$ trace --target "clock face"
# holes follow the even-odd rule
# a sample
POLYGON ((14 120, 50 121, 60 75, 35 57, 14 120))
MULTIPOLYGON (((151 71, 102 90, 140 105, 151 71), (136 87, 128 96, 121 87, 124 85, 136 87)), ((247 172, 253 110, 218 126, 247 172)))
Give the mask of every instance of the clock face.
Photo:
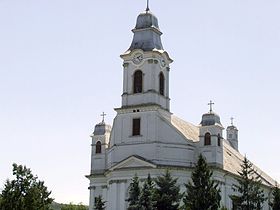
POLYGON ((143 54, 139 53, 136 53, 133 57, 133 61, 132 59, 133 63, 138 64, 140 64, 142 62, 143 58, 143 54))
POLYGON ((160 62, 162 67, 165 67, 166 65, 166 61, 162 58, 161 57, 160 62))

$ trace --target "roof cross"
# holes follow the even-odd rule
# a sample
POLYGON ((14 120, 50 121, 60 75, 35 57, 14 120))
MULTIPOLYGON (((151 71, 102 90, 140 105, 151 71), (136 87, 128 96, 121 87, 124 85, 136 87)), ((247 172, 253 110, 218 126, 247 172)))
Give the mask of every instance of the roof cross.
POLYGON ((149 10, 149 0, 147 0, 147 3, 146 12, 150 11, 149 10))
POLYGON ((210 114, 212 111, 212 105, 214 105, 214 102, 213 104, 212 100, 209 101, 211 102, 207 104, 210 106, 210 114))
POLYGON ((103 111, 102 114, 99 116, 102 116, 102 123, 104 123, 104 118, 106 115, 103 111))
POLYGON ((231 125, 233 125, 233 122, 234 118, 232 117, 230 118, 231 122, 231 125))

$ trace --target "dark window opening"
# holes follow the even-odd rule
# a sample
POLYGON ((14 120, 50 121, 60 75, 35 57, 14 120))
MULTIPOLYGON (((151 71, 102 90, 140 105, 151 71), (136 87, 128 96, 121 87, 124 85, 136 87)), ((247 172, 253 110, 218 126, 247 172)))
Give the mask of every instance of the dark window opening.
POLYGON ((210 133, 206 133, 204 137, 204 145, 211 145, 211 137, 210 133))
POLYGON ((133 128, 132 135, 135 136, 140 135, 140 118, 136 118, 138 119, 133 119, 133 128))
POLYGON ((99 140, 96 144, 96 154, 100 154, 101 152, 101 143, 99 140))
POLYGON ((134 75, 134 93, 141 93, 142 91, 142 80, 143 74, 142 76, 142 71, 139 70, 135 72, 134 75))
POLYGON ((221 137, 219 133, 218 136, 218 146, 221 146, 221 137))
POLYGON ((162 72, 161 72, 159 76, 159 89, 160 95, 164 95, 164 76, 162 72))

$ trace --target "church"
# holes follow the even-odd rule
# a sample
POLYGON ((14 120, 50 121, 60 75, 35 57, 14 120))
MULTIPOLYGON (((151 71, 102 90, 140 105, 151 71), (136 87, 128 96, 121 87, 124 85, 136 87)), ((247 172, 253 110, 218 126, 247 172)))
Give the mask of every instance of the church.
MULTIPOLYGON (((121 107, 115 108, 116 114, 112 126, 104 122, 104 115, 102 122, 96 124, 92 137, 91 152, 91 167, 90 174, 86 176, 90 180, 89 188, 90 194, 89 209, 93 210, 96 197, 101 196, 106 203, 106 210, 123 210, 127 209, 128 188, 132 178, 136 174, 142 181, 150 174, 152 178, 162 175, 168 169, 173 177, 178 178, 178 184, 183 192, 185 183, 191 179, 191 174, 200 153, 204 156, 213 171, 213 177, 219 184, 221 192, 221 205, 232 210, 232 201, 229 196, 235 193, 232 188, 243 160, 244 156, 238 152, 238 129, 233 123, 225 128, 221 123, 219 115, 213 111, 213 101, 209 103, 209 112, 202 114, 200 125, 194 125, 172 114, 170 109, 169 82, 170 65, 173 61, 169 55, 164 49, 161 40, 162 33, 159 26, 157 17, 153 14, 147 5, 147 10, 138 15, 135 27, 132 31, 134 35, 129 49, 119 56, 123 59, 123 90, 121 107)), ((261 177, 263 189, 267 198, 271 197, 271 188, 276 182, 254 164, 254 168, 261 177)), ((266 210, 270 209, 267 200, 262 207, 266 210)))

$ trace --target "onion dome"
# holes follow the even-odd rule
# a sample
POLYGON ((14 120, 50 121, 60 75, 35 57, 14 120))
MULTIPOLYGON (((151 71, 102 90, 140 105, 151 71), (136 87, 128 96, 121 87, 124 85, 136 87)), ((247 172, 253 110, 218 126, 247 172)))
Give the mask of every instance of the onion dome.
POLYGON ((151 13, 149 9, 148 9, 144 12, 139 14, 137 18, 136 26, 135 27, 132 31, 134 34, 132 43, 128 51, 131 51, 135 49, 142 49, 143 51, 162 50, 163 50, 163 48, 160 37, 162 34, 159 28, 158 21, 157 17, 151 13))
POLYGON ((145 11, 147 12, 140 13, 137 19, 137 21, 135 29, 143 29, 151 27, 157 28, 155 29, 159 30, 158 21, 157 17, 150 12, 151 11, 145 11))
POLYGON ((95 126, 94 133, 92 133, 96 136, 97 135, 105 135, 105 133, 107 133, 111 131, 111 126, 107 124, 106 125, 104 121, 100 123, 95 126))
POLYGON ((203 114, 201 123, 199 124, 202 126, 208 126, 217 125, 222 126, 222 124, 221 124, 219 115, 215 113, 213 111, 203 114))

